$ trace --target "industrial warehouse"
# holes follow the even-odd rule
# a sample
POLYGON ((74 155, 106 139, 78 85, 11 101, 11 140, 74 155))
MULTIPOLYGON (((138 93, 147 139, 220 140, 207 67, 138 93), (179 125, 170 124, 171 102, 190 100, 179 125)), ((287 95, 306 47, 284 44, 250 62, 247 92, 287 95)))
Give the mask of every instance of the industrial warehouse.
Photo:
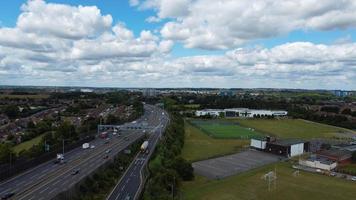
POLYGON ((216 117, 223 116, 228 118, 231 117, 242 117, 246 118, 261 117, 283 117, 287 116, 288 112, 287 111, 279 110, 262 110, 243 108, 231 108, 227 109, 210 109, 198 110, 194 113, 197 117, 206 116, 216 117))

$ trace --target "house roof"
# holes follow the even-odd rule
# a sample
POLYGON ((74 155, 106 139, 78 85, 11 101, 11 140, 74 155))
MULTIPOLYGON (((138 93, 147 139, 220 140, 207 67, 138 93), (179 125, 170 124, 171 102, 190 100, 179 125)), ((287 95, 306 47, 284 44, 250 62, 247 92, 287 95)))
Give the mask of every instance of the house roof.
POLYGON ((324 164, 330 165, 336 162, 334 161, 323 157, 317 156, 312 156, 308 158, 308 161, 312 161, 313 162, 317 161, 323 164, 324 164))
POLYGON ((333 147, 344 150, 352 151, 350 152, 356 151, 356 144, 351 144, 353 145, 349 144, 342 144, 338 145, 334 145, 333 147))
POLYGON ((317 154, 321 156, 337 158, 338 159, 346 157, 348 158, 351 157, 351 152, 345 150, 335 149, 331 149, 329 150, 323 150, 318 152, 317 154))

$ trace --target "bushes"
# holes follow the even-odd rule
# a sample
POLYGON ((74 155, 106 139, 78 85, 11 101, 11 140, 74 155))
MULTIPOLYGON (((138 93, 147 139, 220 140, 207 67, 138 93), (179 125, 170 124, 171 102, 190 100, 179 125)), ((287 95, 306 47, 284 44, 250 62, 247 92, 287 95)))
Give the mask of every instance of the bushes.
POLYGON ((172 199, 172 195, 174 196, 180 184, 181 180, 191 180, 194 178, 193 169, 190 163, 181 157, 180 156, 182 148, 184 144, 184 122, 182 118, 177 114, 173 113, 171 116, 171 122, 167 128, 164 137, 158 146, 156 154, 154 159, 150 163, 150 173, 151 173, 145 188, 143 199, 151 200, 164 199, 172 199))

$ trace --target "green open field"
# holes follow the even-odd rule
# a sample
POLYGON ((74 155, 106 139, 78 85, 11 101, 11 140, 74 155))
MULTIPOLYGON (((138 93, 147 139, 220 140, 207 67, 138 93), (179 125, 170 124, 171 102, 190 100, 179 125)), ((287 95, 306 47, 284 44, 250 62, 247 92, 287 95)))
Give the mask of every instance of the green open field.
POLYGON ((356 186, 354 182, 318 174, 314 174, 301 171, 299 176, 296 177, 291 174, 295 171, 291 167, 289 163, 285 162, 266 166, 238 175, 219 180, 209 180, 200 176, 196 176, 194 181, 184 182, 181 188, 183 197, 184 200, 239 200, 246 199, 251 200, 255 199, 292 200, 308 199, 319 200, 348 200, 355 199, 356 193, 356 186), (276 185, 276 189, 269 192, 267 183, 260 177, 269 171, 274 170, 275 165, 278 179, 276 185))
POLYGON ((215 138, 233 138, 244 139, 248 139, 252 137, 257 137, 262 135, 262 134, 249 128, 240 126, 237 124, 232 122, 219 120, 192 120, 188 121, 190 122, 195 126, 200 129, 205 133, 215 138))
POLYGON ((200 130, 190 124, 186 122, 185 125, 185 143, 182 152, 182 156, 186 159, 192 161, 196 161, 218 156, 223 155, 229 154, 237 152, 243 148, 249 146, 249 140, 229 139, 215 139, 207 135, 200 130))
POLYGON ((41 140, 45 134, 41 134, 43 135, 40 135, 32 139, 25 142, 19 144, 13 147, 14 152, 17 153, 21 152, 22 150, 26 150, 31 148, 34 145, 39 144, 41 140))
POLYGON ((243 126, 253 128, 257 131, 282 138, 298 138, 302 139, 321 138, 345 137, 349 137, 353 135, 355 136, 356 132, 351 130, 333 126, 318 123, 299 119, 272 119, 274 120, 268 119, 236 119, 227 121, 232 121, 240 123, 243 126))

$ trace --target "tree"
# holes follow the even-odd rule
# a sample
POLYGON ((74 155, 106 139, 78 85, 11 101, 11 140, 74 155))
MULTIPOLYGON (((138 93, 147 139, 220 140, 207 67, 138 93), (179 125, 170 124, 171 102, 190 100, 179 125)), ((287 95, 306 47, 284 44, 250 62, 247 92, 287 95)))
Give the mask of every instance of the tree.
POLYGON ((5 107, 3 112, 10 118, 13 119, 19 116, 20 115, 20 111, 18 107, 19 106, 13 105, 9 105, 5 107))
POLYGON ((56 133, 56 138, 61 139, 73 139, 77 137, 77 134, 74 126, 67 121, 65 121, 57 128, 56 133))
POLYGON ((356 111, 353 111, 351 114, 351 116, 356 117, 356 111))
POLYGON ((219 112, 219 116, 220 118, 224 118, 225 117, 225 113, 223 112, 219 112))
POLYGON ((35 129, 36 127, 32 120, 28 122, 27 127, 29 129, 35 129))
MULTIPOLYGON (((8 144, 0 144, 0 163, 9 163, 12 156, 16 157, 15 156, 15 155, 10 145, 8 144)), ((12 159, 14 159, 13 157, 12 159)))
POLYGON ((115 124, 119 123, 120 119, 114 115, 113 114, 109 114, 106 120, 106 124, 115 124))
POLYGON ((352 162, 355 163, 356 163, 356 152, 355 150, 352 154, 352 162))
POLYGON ((339 109, 340 111, 339 107, 333 106, 325 106, 323 107, 319 110, 326 112, 339 113, 339 109))
POLYGON ((194 174, 193 172, 194 170, 190 162, 187 161, 181 157, 177 157, 173 162, 172 164, 172 168, 176 170, 179 175, 184 181, 188 181, 193 179, 194 178, 194 174))
POLYGON ((347 108, 345 108, 342 112, 342 114, 349 115, 353 114, 352 113, 351 109, 347 108))

